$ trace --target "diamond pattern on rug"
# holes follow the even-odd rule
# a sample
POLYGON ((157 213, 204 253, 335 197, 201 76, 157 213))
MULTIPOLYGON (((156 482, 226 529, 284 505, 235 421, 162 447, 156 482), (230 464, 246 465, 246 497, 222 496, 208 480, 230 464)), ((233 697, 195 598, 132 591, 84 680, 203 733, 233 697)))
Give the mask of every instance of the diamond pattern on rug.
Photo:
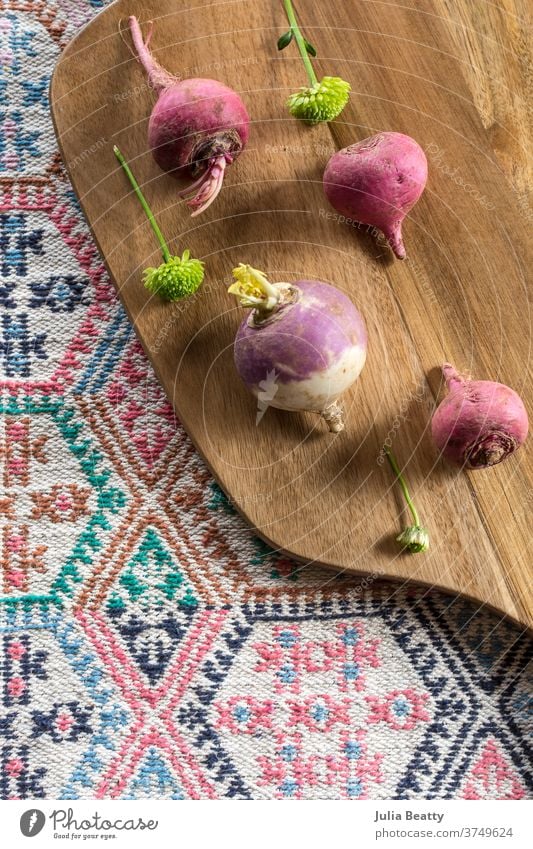
POLYGON ((107 618, 124 643, 130 656, 152 685, 158 682, 167 670, 169 663, 194 620, 198 609, 198 601, 168 550, 164 546, 153 528, 148 528, 137 549, 121 573, 115 588, 111 592, 106 605, 107 618))
POLYGON ((363 623, 347 619, 276 624, 270 621, 259 620, 249 635, 247 643, 217 694, 210 717, 233 761, 249 786, 264 788, 266 798, 386 798, 397 774, 405 770, 410 756, 410 748, 423 740, 435 710, 432 698, 414 670, 401 678, 401 685, 383 693, 383 680, 396 678, 392 671, 402 667, 402 653, 389 638, 384 654, 382 622, 363 623), (248 739, 252 740, 256 755, 250 759, 248 739), (406 748, 403 738, 407 731, 410 745, 406 748))
POLYGON ((139 342, 135 341, 126 350, 119 367, 107 388, 106 395, 122 428, 127 441, 134 449, 140 461, 151 470, 157 462, 166 463, 165 451, 176 436, 176 416, 160 386, 151 379, 146 367, 146 359, 139 342))
POLYGON ((0 304, 3 308, 0 326, 0 357, 3 377, 2 384, 10 389, 22 388, 27 392, 63 392, 81 369, 86 368, 101 333, 118 309, 115 295, 111 292, 104 268, 70 191, 54 184, 50 186, 4 183, 0 188, 0 234, 1 263, 0 304))

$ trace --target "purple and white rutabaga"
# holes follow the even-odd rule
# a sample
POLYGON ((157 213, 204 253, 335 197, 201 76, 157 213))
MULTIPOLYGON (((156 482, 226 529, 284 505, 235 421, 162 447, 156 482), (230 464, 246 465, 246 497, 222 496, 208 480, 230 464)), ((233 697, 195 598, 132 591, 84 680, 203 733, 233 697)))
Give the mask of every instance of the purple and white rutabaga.
POLYGON ((267 386, 267 404, 282 410, 315 412, 321 415, 334 433, 344 429, 343 414, 337 400, 357 379, 365 363, 367 344, 366 328, 361 315, 347 296, 331 285, 315 280, 299 280, 294 283, 270 283, 260 271, 241 264, 233 273, 237 281, 228 290, 238 297, 241 305, 254 308, 242 322, 236 336, 234 350, 237 371, 250 392, 260 400, 264 399, 267 386))

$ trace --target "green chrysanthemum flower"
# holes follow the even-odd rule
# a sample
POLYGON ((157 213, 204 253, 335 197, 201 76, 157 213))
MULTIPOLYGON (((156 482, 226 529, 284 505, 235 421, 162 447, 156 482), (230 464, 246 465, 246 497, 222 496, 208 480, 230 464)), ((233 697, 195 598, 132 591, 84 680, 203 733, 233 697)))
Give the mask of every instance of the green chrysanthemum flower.
POLYGON ((304 36, 298 23, 291 0, 283 0, 290 28, 285 34, 278 39, 278 49, 283 50, 295 39, 307 74, 309 85, 301 88, 289 97, 286 105, 293 116, 312 125, 327 121, 331 121, 339 115, 347 104, 351 87, 348 82, 338 77, 326 76, 318 80, 310 57, 317 57, 317 50, 304 36))
POLYGON ((139 186, 127 162, 118 147, 114 145, 114 152, 132 187, 148 219, 160 246, 164 262, 156 268, 151 267, 144 271, 143 278, 146 289, 168 301, 174 301, 194 294, 204 280, 204 263, 196 259, 190 259, 190 250, 185 250, 181 257, 171 255, 169 248, 150 207, 139 186))
POLYGON ((190 250, 185 250, 181 257, 171 257, 157 268, 149 268, 144 271, 144 285, 151 293, 156 294, 169 301, 177 300, 194 294, 201 284, 204 278, 204 263, 196 259, 190 259, 190 250))
POLYGON ((401 534, 396 537, 397 542, 412 553, 418 553, 427 551, 429 548, 429 535, 427 530, 420 526, 416 525, 414 526, 406 527, 401 534))
POLYGON ((414 522, 413 526, 408 526, 403 529, 402 533, 397 536, 396 540, 403 548, 412 553, 419 553, 427 551, 430 545, 429 532, 421 525, 418 513, 411 498, 405 479, 402 474, 394 455, 389 447, 384 446, 383 450, 396 476, 401 488, 414 522))
POLYGON ((338 77, 325 76, 322 80, 309 87, 303 87, 289 97, 287 105, 292 115, 311 124, 332 120, 340 114, 348 101, 351 87, 348 82, 338 77))

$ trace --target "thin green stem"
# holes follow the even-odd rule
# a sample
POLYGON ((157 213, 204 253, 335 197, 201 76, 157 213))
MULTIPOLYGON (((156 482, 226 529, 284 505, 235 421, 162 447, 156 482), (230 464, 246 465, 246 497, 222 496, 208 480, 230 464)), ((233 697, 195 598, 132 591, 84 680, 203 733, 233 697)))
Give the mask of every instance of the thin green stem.
POLYGON ((316 75, 308 53, 306 48, 304 39, 298 24, 292 4, 292 0, 283 0, 287 16, 301 55, 311 86, 318 84, 318 79, 316 75))
POLYGON ((416 526, 420 526, 419 516, 410 496, 405 480, 400 470, 397 462, 393 454, 388 447, 384 446, 384 451, 401 487, 402 491, 416 526))
POLYGON ((114 153, 122 168, 127 176, 132 187, 140 202, 143 209, 160 244, 164 261, 167 262, 171 259, 171 254, 167 244, 151 210, 129 166, 119 148, 114 145, 114 153))

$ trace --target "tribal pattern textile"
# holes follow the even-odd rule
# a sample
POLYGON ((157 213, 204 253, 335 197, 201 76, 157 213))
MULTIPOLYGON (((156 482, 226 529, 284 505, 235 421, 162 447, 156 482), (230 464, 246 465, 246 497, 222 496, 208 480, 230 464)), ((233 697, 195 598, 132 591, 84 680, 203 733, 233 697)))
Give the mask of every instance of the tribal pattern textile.
POLYGON ((174 417, 109 282, 59 158, 48 109, 48 84, 54 63, 72 35, 103 3, 98 0, 0 0, 1 103, 0 174, 1 321, 0 352, 3 379, 0 518, 0 790, 2 798, 121 799, 159 798, 318 799, 524 799, 532 796, 530 639, 511 624, 460 599, 390 585, 370 587, 311 568, 304 569, 271 551, 247 529, 217 486, 174 417))

